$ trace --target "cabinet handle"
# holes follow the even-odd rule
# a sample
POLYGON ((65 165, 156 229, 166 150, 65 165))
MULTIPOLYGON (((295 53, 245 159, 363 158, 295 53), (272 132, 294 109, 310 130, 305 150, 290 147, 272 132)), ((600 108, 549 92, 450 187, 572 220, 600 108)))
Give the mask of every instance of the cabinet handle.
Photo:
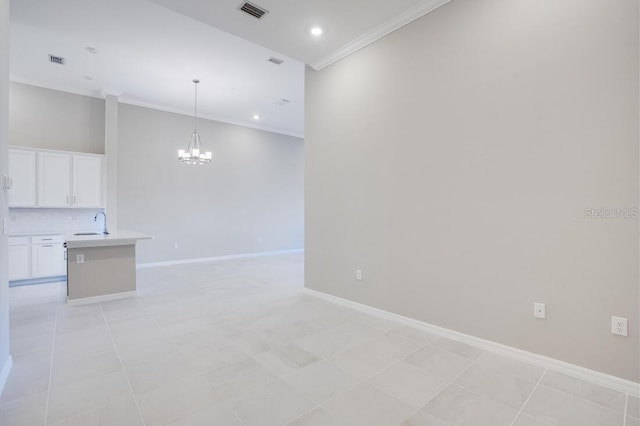
POLYGON ((42 241, 51 241, 54 239, 50 238, 43 238, 42 241))
POLYGON ((42 245, 42 247, 53 247, 53 245, 42 245))
POLYGON ((74 205, 77 204, 77 197, 75 194, 73 197, 73 203, 74 205))
POLYGON ((64 260, 67 260, 67 252, 65 249, 64 254, 64 260))
POLYGON ((67 194, 66 199, 66 203, 69 204, 69 197, 67 194))

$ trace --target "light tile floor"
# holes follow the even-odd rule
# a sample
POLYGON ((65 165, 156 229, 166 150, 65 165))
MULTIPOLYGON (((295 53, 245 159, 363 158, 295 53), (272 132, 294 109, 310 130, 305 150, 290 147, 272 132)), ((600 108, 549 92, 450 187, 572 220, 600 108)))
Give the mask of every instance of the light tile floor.
POLYGON ((232 426, 307 425, 385 426, 400 425, 511 425, 640 426, 639 402, 637 398, 391 322, 376 318, 303 294, 303 255, 282 256, 139 270, 138 275, 138 298, 72 308, 64 303, 65 283, 10 288, 11 322, 11 350, 15 364, 0 400, 0 425, 54 425, 228 425, 232 426))

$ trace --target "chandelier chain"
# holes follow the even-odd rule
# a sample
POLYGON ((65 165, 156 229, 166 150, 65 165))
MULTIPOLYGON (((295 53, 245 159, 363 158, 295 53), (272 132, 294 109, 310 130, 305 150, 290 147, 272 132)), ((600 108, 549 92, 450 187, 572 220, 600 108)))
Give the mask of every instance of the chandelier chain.
POLYGON ((194 131, 198 132, 197 131, 197 88, 199 81, 200 80, 194 80, 195 92, 194 101, 194 131))

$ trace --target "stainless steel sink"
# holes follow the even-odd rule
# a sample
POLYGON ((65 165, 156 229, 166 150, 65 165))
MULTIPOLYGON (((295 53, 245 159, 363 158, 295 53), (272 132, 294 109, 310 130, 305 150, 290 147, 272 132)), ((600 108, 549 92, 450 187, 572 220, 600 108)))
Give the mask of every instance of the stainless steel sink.
POLYGON ((101 235, 100 233, 75 233, 74 236, 94 236, 101 235))

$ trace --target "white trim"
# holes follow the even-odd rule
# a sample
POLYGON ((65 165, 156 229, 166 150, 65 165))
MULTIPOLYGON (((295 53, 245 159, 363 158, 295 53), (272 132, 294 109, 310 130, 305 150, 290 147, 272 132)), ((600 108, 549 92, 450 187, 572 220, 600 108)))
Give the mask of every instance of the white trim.
POLYGON ((638 383, 548 357, 516 348, 434 325, 359 303, 311 289, 305 288, 304 293, 362 312, 424 330, 434 334, 465 343, 485 350, 514 358, 521 361, 533 364, 580 379, 635 396, 640 398, 640 383, 638 383))
MULTIPOLYGON (((17 79, 13 78, 11 82, 28 85, 60 92, 99 99, 105 99, 107 95, 118 96, 118 102, 124 104, 188 116, 192 117, 192 112, 178 108, 174 108, 153 103, 149 103, 123 97, 122 94, 104 93, 97 95, 95 91, 88 89, 80 89, 54 84, 40 82, 27 79, 17 79)), ((267 126, 254 123, 231 119, 213 114, 206 114, 197 116, 206 120, 244 127, 267 132, 304 139, 304 132, 301 134, 297 132, 286 131, 267 126)))
MULTIPOLYGON (((256 130, 304 139, 304 132, 300 133, 281 130, 273 127, 241 121, 206 113, 202 115, 198 115, 198 119, 203 119, 217 122, 225 124, 238 126, 256 130)), ((158 111, 171 113, 193 117, 193 113, 177 108, 139 101, 134 99, 118 98, 119 103, 158 111)))
POLYGON ((138 294, 135 290, 133 291, 123 292, 97 296, 81 298, 73 299, 67 299, 67 304, 72 305, 83 305, 87 304, 104 302, 123 299, 126 298, 134 297, 138 294))
POLYGON ((238 259, 260 257, 271 256, 304 252, 304 249, 296 249, 276 251, 250 253, 220 256, 214 257, 195 258, 167 261, 146 263, 136 264, 136 269, 143 269, 156 267, 189 264, 195 263, 214 262, 218 261, 238 259))
MULTIPOLYGON (((103 158, 106 156, 103 154, 93 153, 87 152, 73 151, 53 149, 33 147, 28 146, 14 145, 9 145, 9 150, 17 150, 35 152, 41 152, 62 154, 86 156, 90 157, 103 158)), ((33 235, 41 235, 40 233, 33 235)), ((88 208, 93 210, 93 207, 88 208)))
POLYGON ((11 355, 9 355, 0 373, 0 395, 1 395, 8 379, 9 374, 12 368, 13 364, 11 355))
POLYGON ((348 43, 324 57, 313 63, 309 64, 312 68, 318 71, 332 64, 366 46, 380 39, 394 31, 425 15, 449 2, 451 0, 424 0, 395 17, 385 22, 368 32, 348 43))

